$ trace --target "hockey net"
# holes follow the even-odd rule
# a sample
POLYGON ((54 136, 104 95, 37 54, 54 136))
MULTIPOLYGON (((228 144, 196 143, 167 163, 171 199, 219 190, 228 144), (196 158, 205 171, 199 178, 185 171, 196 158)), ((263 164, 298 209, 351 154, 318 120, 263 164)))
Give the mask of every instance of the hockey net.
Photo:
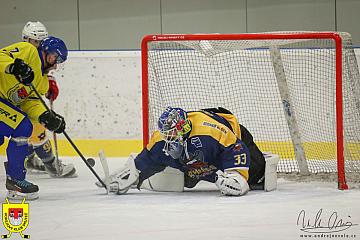
POLYGON ((143 100, 143 127, 144 145, 148 142, 150 134, 156 129, 158 117, 167 106, 179 107, 189 110, 221 106, 233 112, 241 123, 253 134, 255 141, 262 151, 278 154, 281 160, 278 166, 278 172, 303 176, 307 179, 316 178, 332 178, 336 175, 339 189, 348 189, 347 181, 359 181, 360 164, 360 80, 356 58, 352 46, 350 34, 331 32, 278 32, 274 33, 240 34, 152 35, 144 37, 142 44, 143 100))

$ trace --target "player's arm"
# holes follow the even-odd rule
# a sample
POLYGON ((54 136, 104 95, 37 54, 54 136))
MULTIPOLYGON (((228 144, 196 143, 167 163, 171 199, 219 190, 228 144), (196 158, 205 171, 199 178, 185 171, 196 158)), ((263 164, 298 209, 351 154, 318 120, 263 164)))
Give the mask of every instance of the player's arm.
POLYGON ((45 93, 46 98, 50 100, 51 101, 55 101, 57 98, 59 93, 59 89, 57 85, 57 83, 54 76, 50 75, 46 75, 43 77, 48 79, 49 87, 49 88, 46 94, 45 93))
POLYGON ((137 184, 140 188, 141 183, 146 179, 159 172, 163 171, 168 165, 174 166, 175 162, 170 156, 166 156, 162 151, 164 143, 161 141, 154 141, 153 137, 146 149, 145 147, 136 157, 130 156, 128 160, 124 166, 111 174, 109 182, 110 182, 110 191, 119 194, 125 194, 132 185, 137 184))
POLYGON ((65 129, 65 121, 63 117, 53 111, 48 111, 42 103, 37 97, 31 96, 25 101, 24 101, 20 104, 20 108, 25 112, 28 114, 29 118, 33 121, 38 122, 45 126, 48 130, 53 131, 57 133, 62 133, 65 129))
POLYGON ((34 79, 36 74, 34 72, 36 68, 41 66, 40 58, 38 57, 38 53, 36 48, 30 44, 22 42, 20 43, 16 43, 4 48, 0 50, 1 51, 0 55, 0 66, 1 70, 5 70, 6 73, 14 75, 19 82, 25 85, 29 85, 34 79))
POLYGON ((0 61, 1 61, 0 65, 1 71, 5 72, 5 73, 13 75, 16 79, 19 82, 25 85, 30 85, 34 79, 34 73, 31 67, 21 59, 20 58, 12 59, 8 57, 4 56, 2 56, 0 61), (8 61, 11 60, 13 61, 8 61))

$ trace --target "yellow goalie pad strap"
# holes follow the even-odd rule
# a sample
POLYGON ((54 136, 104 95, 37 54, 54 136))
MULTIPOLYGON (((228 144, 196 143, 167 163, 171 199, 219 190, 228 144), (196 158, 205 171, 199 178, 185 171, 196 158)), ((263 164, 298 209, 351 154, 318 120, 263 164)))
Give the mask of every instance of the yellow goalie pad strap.
POLYGON ((36 122, 35 124, 33 121, 33 131, 31 136, 29 140, 30 144, 35 145, 41 145, 47 141, 47 132, 45 127, 39 123, 36 122))
POLYGON ((16 129, 21 122, 25 117, 26 116, 22 113, 16 110, 1 102, 0 103, 0 121, 3 122, 10 127, 14 129, 16 129))

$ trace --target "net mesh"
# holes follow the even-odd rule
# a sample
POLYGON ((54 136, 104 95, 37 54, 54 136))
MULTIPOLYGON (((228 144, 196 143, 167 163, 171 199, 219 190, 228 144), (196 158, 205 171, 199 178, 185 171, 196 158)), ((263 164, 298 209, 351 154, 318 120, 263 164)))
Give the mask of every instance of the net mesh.
MULTIPOLYGON (((176 41, 153 41, 148 43, 149 130, 150 135, 156 129, 158 118, 167 106, 180 107, 186 110, 193 110, 220 106, 228 109, 236 115, 238 119, 253 135, 256 142, 262 151, 275 153, 280 155, 281 160, 278 166, 278 172, 289 173, 299 171, 287 122, 285 118, 283 105, 274 69, 270 48, 276 46, 280 52, 288 89, 302 144, 305 154, 308 168, 311 173, 328 173, 337 172, 336 149, 336 133, 335 44, 332 39, 294 39, 292 40, 212 40, 176 41)), ((343 98, 344 146, 345 168, 347 173, 360 173, 360 81, 357 63, 349 34, 341 34, 343 41, 343 98)))

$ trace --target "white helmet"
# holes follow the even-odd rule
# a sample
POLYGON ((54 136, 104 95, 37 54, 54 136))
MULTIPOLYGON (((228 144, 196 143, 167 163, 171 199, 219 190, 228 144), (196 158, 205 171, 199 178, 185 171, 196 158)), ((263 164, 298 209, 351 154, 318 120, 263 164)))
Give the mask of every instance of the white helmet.
POLYGON ((22 37, 23 41, 28 41, 28 39, 32 39, 41 41, 42 40, 47 37, 48 37, 48 32, 46 28, 41 22, 37 21, 38 22, 27 22, 23 29, 22 33, 22 37))

